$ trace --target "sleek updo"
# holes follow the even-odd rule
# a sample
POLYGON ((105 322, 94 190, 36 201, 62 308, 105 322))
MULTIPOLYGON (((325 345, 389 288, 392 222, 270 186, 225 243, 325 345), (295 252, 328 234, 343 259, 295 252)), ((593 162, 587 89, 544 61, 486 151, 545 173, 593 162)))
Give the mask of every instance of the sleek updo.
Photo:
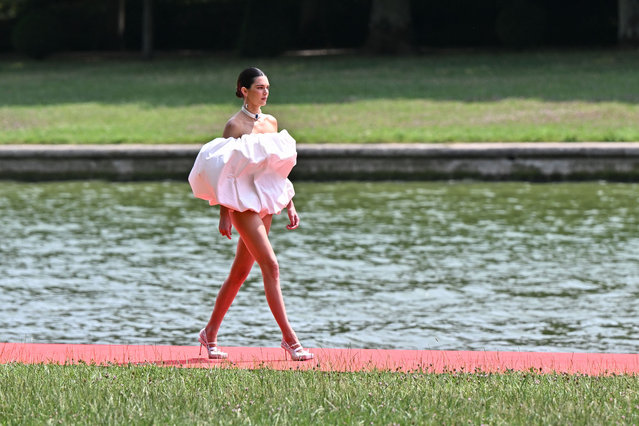
POLYGON ((261 76, 265 76, 264 72, 257 68, 253 67, 249 67, 244 70, 239 74, 237 82, 236 96, 243 99, 243 95, 241 91, 242 87, 250 88, 256 78, 261 76))

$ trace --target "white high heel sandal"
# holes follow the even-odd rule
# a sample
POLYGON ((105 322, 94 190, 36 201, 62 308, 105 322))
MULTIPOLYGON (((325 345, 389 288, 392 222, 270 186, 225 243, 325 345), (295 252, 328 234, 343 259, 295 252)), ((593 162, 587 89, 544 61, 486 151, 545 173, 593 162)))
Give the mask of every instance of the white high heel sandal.
POLYGON ((303 348, 300 342, 297 342, 292 345, 290 345, 283 340, 282 339, 281 346, 291 357, 293 361, 304 361, 309 360, 314 358, 314 354, 307 351, 303 348))
POLYGON ((207 350, 209 360, 210 359, 228 359, 228 354, 220 350, 217 345, 217 342, 208 342, 205 329, 202 329, 199 334, 198 340, 201 344, 200 349, 200 356, 202 347, 203 345, 207 350))

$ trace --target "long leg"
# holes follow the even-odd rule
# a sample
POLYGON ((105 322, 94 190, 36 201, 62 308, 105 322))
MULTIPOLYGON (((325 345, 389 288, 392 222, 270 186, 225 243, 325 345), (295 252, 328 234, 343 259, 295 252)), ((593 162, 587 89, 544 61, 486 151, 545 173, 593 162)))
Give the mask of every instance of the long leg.
POLYGON ((297 338, 288 320, 280 285, 279 266, 274 252, 268 238, 268 234, 272 216, 268 216, 263 219, 256 213, 251 211, 239 212, 233 211, 231 215, 233 225, 240 235, 247 249, 261 268, 267 302, 275 319, 281 330, 284 340, 289 343, 297 342, 297 338))
POLYGON ((224 317, 236 296, 240 288, 248 276, 255 261, 254 257, 250 254, 243 241, 240 237, 237 247, 235 258, 228 276, 222 285, 215 300, 215 305, 209 321, 206 327, 207 338, 209 342, 213 342, 217 341, 217 335, 224 317))

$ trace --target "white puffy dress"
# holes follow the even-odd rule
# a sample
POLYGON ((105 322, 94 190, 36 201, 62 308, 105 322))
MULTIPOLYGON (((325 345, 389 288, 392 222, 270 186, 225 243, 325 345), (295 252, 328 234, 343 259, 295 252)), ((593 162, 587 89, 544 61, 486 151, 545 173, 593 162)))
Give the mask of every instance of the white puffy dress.
POLYGON ((268 214, 278 214, 291 200, 295 193, 288 175, 297 162, 296 142, 285 129, 278 133, 250 134, 237 138, 216 138, 202 147, 196 159, 188 179, 195 197, 209 201, 210 205, 221 205, 236 211, 255 211, 263 217, 268 214))

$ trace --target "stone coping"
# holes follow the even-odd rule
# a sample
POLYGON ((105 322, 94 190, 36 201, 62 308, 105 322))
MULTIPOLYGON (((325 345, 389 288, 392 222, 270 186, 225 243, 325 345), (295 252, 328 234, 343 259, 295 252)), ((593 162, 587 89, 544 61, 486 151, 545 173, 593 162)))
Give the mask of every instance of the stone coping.
MULTIPOLYGON (((298 144, 298 163, 292 174, 292 178, 318 180, 351 179, 502 179, 549 180, 588 179, 639 180, 639 142, 582 142, 576 143, 539 142, 535 143, 366 144, 298 144)), ((0 145, 0 179, 39 180, 58 179, 99 178, 121 180, 156 179, 184 179, 188 174, 201 145, 148 145, 138 144, 106 145, 28 145, 0 145)))
MULTIPOLYGON (((370 156, 384 156, 388 155, 399 156, 421 155, 426 156, 456 156, 465 155, 483 157, 502 155, 536 156, 540 155, 547 156, 577 155, 582 156, 639 155, 639 142, 496 142, 494 143, 437 143, 329 144, 297 144, 298 154, 304 156, 332 156, 347 155, 370 156)), ((42 156, 58 157, 97 156, 104 157, 124 155, 134 156, 159 155, 196 155, 202 145, 197 144, 32 144, 9 144, 0 146, 0 157, 19 157, 42 156)))

